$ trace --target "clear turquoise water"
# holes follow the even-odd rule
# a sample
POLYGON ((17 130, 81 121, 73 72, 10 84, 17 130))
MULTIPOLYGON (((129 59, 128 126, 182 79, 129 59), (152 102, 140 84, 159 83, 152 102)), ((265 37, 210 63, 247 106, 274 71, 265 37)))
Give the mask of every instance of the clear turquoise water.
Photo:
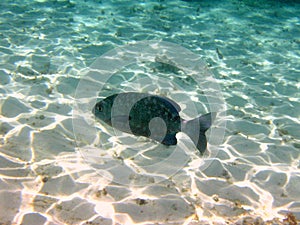
MULTIPOLYGON (((207 224, 214 221, 224 225, 228 221, 236 221, 245 216, 258 216, 265 220, 284 217, 287 212, 292 212, 300 220, 300 153, 300 18, 300 4, 294 1, 177 1, 1 1, 0 6, 0 157, 0 224, 86 224, 90 222, 94 224, 207 224), (216 120, 226 122, 225 136, 220 144, 210 143, 208 151, 218 148, 218 154, 203 160, 210 165, 204 169, 198 165, 202 158, 191 149, 189 161, 175 174, 159 183, 140 169, 143 164, 158 160, 164 160, 172 150, 146 140, 128 136, 114 137, 109 129, 93 122, 93 130, 81 130, 90 133, 93 140, 97 138, 102 147, 94 146, 101 154, 90 164, 82 151, 93 141, 89 140, 75 140, 73 126, 73 109, 78 85, 86 73, 86 69, 104 53, 127 44, 149 40, 162 40, 184 47, 200 57, 208 66, 221 90, 226 106, 226 114, 216 120), (110 157, 133 171, 129 176, 131 184, 124 185, 112 182, 109 178, 112 174, 97 171, 97 163, 101 164, 104 157, 110 157), (133 142, 142 153, 133 152, 125 146, 133 142)), ((155 64, 141 62, 124 69, 119 75, 112 78, 103 91, 106 95, 113 91, 140 90, 168 96, 178 101, 187 117, 191 116, 185 100, 189 95, 202 112, 208 111, 206 99, 197 85, 172 67, 162 68, 155 64), (148 87, 137 87, 132 84, 137 75, 159 80, 148 87)), ((183 143, 188 143, 185 137, 181 137, 183 143)), ((89 96, 94 100, 98 96, 89 96)))

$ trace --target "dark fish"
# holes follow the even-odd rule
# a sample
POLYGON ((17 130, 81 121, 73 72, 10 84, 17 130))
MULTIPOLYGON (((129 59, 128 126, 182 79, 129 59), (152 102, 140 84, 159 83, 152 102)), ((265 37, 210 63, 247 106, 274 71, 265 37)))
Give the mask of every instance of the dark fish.
POLYGON ((93 114, 99 119, 119 130, 139 136, 144 136, 157 141, 165 145, 177 145, 176 133, 183 132, 189 136, 196 146, 199 151, 203 154, 207 146, 207 142, 205 133, 211 126, 213 117, 215 117, 215 113, 209 113, 192 120, 187 121, 180 118, 179 113, 181 109, 179 105, 170 99, 164 97, 143 93, 129 92, 127 93, 115 94, 108 97, 97 103, 93 109, 93 114))

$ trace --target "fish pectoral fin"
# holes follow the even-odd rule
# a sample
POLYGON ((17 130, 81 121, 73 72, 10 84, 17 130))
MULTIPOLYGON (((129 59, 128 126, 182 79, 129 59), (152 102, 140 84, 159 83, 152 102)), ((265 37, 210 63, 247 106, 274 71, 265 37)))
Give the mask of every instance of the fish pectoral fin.
POLYGON ((166 135, 162 141, 161 143, 165 145, 176 145, 177 143, 177 141, 176 134, 166 134, 166 135))

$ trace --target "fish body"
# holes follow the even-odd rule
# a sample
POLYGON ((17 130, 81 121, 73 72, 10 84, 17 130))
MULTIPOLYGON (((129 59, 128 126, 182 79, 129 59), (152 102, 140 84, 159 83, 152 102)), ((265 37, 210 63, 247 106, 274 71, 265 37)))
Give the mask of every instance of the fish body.
POLYGON ((181 109, 179 105, 170 99, 165 97, 144 93, 130 92, 125 93, 114 94, 96 103, 92 111, 96 118, 119 130, 139 136, 144 136, 157 141, 165 145, 176 145, 177 141, 176 134, 179 132, 184 132, 191 138, 200 152, 204 154, 207 144, 205 134, 206 130, 211 126, 213 114, 209 113, 193 120, 188 121, 181 119, 179 113, 181 109))

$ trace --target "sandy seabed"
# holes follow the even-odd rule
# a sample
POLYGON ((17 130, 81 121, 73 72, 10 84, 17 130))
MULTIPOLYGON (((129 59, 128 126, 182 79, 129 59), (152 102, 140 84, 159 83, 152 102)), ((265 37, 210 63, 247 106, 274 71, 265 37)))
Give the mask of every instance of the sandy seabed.
MULTIPOLYGON (((192 1, 150 1, 144 2, 130 1, 11 1, 7 0, 0 3, 0 186, 0 224, 42 225, 77 224, 190 224, 296 224, 300 217, 300 46, 300 5, 295 1, 192 1), (156 168, 144 166, 162 161, 170 156, 174 148, 169 148, 148 140, 118 133, 92 119, 91 111, 85 110, 92 123, 88 124, 79 117, 74 117, 73 110, 78 85, 87 68, 100 56, 110 50, 127 44, 147 40, 164 40, 181 46, 200 56, 207 64, 221 90, 226 106, 226 115, 217 118, 212 129, 217 129, 225 120, 226 128, 221 144, 216 145, 208 132, 208 152, 218 151, 213 157, 201 157, 185 136, 179 133, 179 146, 188 146, 188 161, 170 177, 163 174, 177 165, 168 164, 168 169, 157 166, 159 174, 155 175, 156 168), (83 129, 74 130, 74 122, 83 129), (95 150, 100 153, 95 158, 95 150), (142 151, 132 151, 137 148, 142 151)), ((145 91, 166 96, 177 101, 182 108, 183 116, 190 117, 187 101, 193 101, 203 113, 209 111, 208 104, 201 88, 190 78, 181 73, 175 65, 167 66, 159 61, 151 63, 141 62, 126 68, 106 83, 102 93, 106 96, 113 91, 145 91), (147 81, 153 79, 150 86, 134 85, 141 75, 147 81), (165 83, 172 76, 172 84, 165 83)), ((86 96, 87 101, 91 99, 96 100, 97 96, 86 96)))

